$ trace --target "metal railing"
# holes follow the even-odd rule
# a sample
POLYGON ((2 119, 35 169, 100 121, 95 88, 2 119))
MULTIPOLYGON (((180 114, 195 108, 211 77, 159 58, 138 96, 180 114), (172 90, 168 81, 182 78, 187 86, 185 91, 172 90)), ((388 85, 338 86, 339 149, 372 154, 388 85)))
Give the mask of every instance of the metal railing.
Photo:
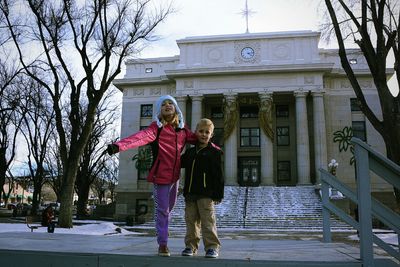
POLYGON ((359 231, 360 245, 360 256, 363 266, 374 267, 373 243, 374 243, 384 250, 390 255, 400 261, 399 245, 396 249, 381 239, 373 233, 372 224, 372 217, 376 218, 397 234, 400 242, 400 216, 371 196, 371 183, 370 170, 396 188, 400 189, 400 167, 379 153, 375 151, 367 144, 356 138, 352 138, 351 142, 354 146, 356 167, 356 175, 357 193, 341 182, 334 176, 324 169, 318 169, 321 173, 321 178, 323 225, 323 236, 324 242, 331 242, 332 238, 330 224, 330 215, 332 213, 359 231), (358 206, 358 214, 359 220, 357 221, 350 216, 331 202, 329 196, 329 187, 335 188, 358 206))

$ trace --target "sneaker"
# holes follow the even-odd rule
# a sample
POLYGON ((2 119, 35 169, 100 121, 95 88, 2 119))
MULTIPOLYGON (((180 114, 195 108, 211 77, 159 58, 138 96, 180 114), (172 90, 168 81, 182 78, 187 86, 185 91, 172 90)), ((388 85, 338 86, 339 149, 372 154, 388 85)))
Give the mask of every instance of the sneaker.
POLYGON ((182 251, 181 255, 184 256, 193 256, 194 254, 193 250, 191 248, 187 247, 182 251))
POLYGON ((169 249, 168 249, 167 245, 160 245, 158 251, 158 256, 165 257, 169 257, 170 255, 169 249))
POLYGON ((208 258, 217 258, 219 256, 217 250, 215 249, 208 249, 206 252, 205 257, 208 258))

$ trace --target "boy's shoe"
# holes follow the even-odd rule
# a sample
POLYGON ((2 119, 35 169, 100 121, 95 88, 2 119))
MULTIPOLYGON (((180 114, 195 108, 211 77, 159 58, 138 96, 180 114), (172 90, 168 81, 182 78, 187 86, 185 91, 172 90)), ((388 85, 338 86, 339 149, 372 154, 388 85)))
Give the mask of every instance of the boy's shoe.
POLYGON ((195 254, 193 250, 191 248, 187 247, 182 251, 181 255, 184 256, 193 256, 195 254))
POLYGON ((206 252, 205 257, 208 258, 217 258, 219 255, 216 249, 208 249, 206 252))
POLYGON ((160 245, 158 251, 158 256, 165 257, 169 257, 170 255, 169 249, 168 249, 167 245, 160 245))

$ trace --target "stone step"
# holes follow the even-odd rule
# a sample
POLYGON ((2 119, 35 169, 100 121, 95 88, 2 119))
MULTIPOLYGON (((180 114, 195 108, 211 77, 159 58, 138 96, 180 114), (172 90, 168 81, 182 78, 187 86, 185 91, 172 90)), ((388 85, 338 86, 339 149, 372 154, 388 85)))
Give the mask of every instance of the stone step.
MULTIPOLYGON (((293 228, 304 229, 322 229, 322 206, 320 198, 313 186, 281 187, 274 187, 270 186, 260 187, 252 187, 248 188, 232 186, 226 186, 222 203, 216 206, 217 228, 237 228, 274 229, 289 229, 293 228)), ((171 227, 185 227, 184 216, 184 200, 183 196, 179 196, 175 207, 172 213, 171 227)), ((337 229, 350 230, 350 226, 332 216, 331 221, 331 225, 333 229, 337 229)), ((145 224, 146 227, 154 226, 153 219, 145 224)))

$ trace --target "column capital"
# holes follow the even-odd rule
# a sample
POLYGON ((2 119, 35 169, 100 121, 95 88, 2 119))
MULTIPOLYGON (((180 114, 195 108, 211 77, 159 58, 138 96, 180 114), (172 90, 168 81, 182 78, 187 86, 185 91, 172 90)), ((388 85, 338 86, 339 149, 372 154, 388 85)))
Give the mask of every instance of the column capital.
POLYGON ((203 95, 190 95, 190 97, 192 100, 193 101, 202 101, 204 97, 203 95))
POLYGON ((224 98, 227 100, 235 100, 237 97, 237 93, 227 93, 229 94, 224 94, 224 98))
POLYGON ((175 98, 178 102, 182 102, 187 100, 187 96, 185 95, 177 95, 179 96, 175 96, 175 98))
POLYGON ((325 93, 325 91, 319 90, 315 91, 311 91, 312 96, 315 97, 322 97, 325 93))
POLYGON ((272 100, 273 94, 273 92, 260 92, 258 93, 260 100, 272 100))
POLYGON ((308 94, 310 92, 302 89, 300 89, 293 92, 293 93, 296 98, 299 97, 306 97, 308 94))

